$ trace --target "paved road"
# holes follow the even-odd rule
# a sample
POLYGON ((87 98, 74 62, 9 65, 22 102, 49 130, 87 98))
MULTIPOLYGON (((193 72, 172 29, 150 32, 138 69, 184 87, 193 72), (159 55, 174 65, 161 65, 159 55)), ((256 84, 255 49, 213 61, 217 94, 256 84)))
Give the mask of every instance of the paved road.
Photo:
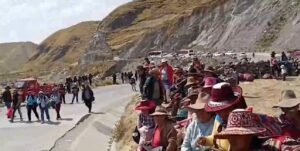
MULTIPOLYGON (((67 104, 62 106, 61 114, 63 119, 64 120, 58 121, 55 120, 55 111, 51 109, 50 112, 53 123, 49 124, 50 123, 41 124, 37 122, 31 123, 23 122, 19 122, 18 116, 20 115, 16 114, 16 123, 10 123, 7 119, 5 115, 7 109, 1 108, 0 111, 0 151, 35 151, 48 150, 55 144, 56 140, 65 134, 68 130, 72 129, 81 118, 86 115, 88 111, 84 104, 80 103, 81 104, 67 104)), ((94 116, 107 114, 110 110, 108 109, 118 106, 118 104, 122 105, 126 102, 129 102, 134 94, 128 85, 121 85, 117 86, 111 86, 94 89, 95 93, 96 100, 93 106, 94 116)), ((22 107, 23 117, 25 114, 25 121, 27 121, 27 112, 25 111, 25 107, 22 107)), ((111 119, 106 119, 106 116, 102 116, 104 125, 106 121, 111 119)), ((112 128, 115 123, 111 123, 105 126, 112 128)), ((67 95, 67 102, 70 102, 71 96, 67 95)), ((33 121, 35 120, 35 116, 33 116, 33 121)))

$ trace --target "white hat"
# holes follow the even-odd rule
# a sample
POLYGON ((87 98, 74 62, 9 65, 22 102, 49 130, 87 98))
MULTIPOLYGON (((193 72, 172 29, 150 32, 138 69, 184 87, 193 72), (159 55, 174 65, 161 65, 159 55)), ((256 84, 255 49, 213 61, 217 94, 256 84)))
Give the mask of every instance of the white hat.
POLYGON ((162 63, 167 62, 169 61, 165 58, 164 57, 161 61, 162 63))

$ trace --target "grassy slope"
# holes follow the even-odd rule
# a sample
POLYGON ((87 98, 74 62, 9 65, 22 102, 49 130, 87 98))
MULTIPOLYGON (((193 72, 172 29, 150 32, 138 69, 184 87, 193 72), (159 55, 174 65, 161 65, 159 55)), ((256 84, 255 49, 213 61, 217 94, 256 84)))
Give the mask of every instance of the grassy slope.
POLYGON ((0 44, 0 73, 4 73, 5 72, 14 70, 19 69, 26 63, 33 54, 37 52, 37 45, 33 43, 29 42, 17 42, 13 43, 6 43, 0 44))
POLYGON ((27 64, 25 69, 29 69, 33 67, 39 67, 45 65, 52 66, 54 62, 57 64, 63 63, 69 65, 77 62, 79 58, 84 52, 89 45, 89 43, 94 35, 97 28, 99 22, 95 21, 88 22, 83 22, 65 29, 60 30, 56 32, 50 36, 39 45, 40 52, 35 54, 27 64))

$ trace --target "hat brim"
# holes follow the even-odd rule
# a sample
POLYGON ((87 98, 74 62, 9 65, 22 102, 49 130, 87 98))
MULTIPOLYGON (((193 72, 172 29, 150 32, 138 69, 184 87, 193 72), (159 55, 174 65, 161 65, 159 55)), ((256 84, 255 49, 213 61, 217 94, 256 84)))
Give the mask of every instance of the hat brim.
POLYGON ((300 99, 286 99, 284 100, 283 100, 276 105, 272 107, 274 108, 292 108, 300 104, 300 99))
POLYGON ((210 70, 203 70, 203 72, 214 73, 215 74, 217 72, 210 70))
POLYGON ((149 115, 152 116, 168 116, 168 114, 167 113, 159 112, 155 112, 152 114, 149 115))
POLYGON ((192 104, 186 107, 187 109, 192 110, 204 110, 205 108, 205 104, 207 103, 194 103, 196 104, 192 104))
POLYGON ((236 96, 231 99, 226 101, 220 102, 215 102, 211 100, 206 103, 205 108, 206 111, 209 112, 216 112, 232 107, 232 106, 237 104, 240 103, 242 96, 241 94, 235 91, 234 90, 234 95, 236 96))
POLYGON ((221 132, 215 135, 216 138, 221 139, 226 139, 232 136, 236 136, 249 135, 257 135, 265 132, 266 130, 265 128, 251 127, 247 128, 228 128, 221 132))

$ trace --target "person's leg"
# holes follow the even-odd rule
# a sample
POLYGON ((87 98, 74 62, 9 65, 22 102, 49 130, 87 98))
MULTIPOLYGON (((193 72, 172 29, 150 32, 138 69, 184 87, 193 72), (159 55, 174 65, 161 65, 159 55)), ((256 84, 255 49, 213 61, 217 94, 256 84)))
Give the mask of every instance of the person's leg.
POLYGON ((44 120, 44 113, 45 109, 41 107, 40 106, 41 116, 41 121, 43 124, 44 120))
POLYGON ((18 109, 17 109, 20 116, 20 120, 23 121, 22 113, 21 110, 21 106, 19 106, 18 109))
POLYGON ((31 106, 27 106, 27 109, 28 121, 31 122, 31 113, 32 107, 31 106))
POLYGON ((73 92, 73 96, 71 104, 72 103, 73 104, 74 103, 75 95, 73 92))
POLYGON ((64 94, 63 93, 62 98, 65 105, 66 103, 66 95, 64 94))
POLYGON ((15 115, 16 109, 14 107, 13 113, 11 118, 11 122, 13 122, 15 115))
POLYGON ((35 105, 33 108, 33 111, 38 121, 39 119, 40 121, 39 116, 39 115, 37 111, 37 107, 35 105))
POLYGON ((56 104, 55 108, 57 115, 57 120, 61 118, 60 113, 60 106, 61 108, 60 104, 56 104))
POLYGON ((47 106, 44 110, 45 110, 46 116, 48 121, 50 121, 50 119, 49 110, 47 106))
POLYGON ((79 94, 77 92, 76 97, 76 102, 78 103, 79 102, 78 99, 79 94))

